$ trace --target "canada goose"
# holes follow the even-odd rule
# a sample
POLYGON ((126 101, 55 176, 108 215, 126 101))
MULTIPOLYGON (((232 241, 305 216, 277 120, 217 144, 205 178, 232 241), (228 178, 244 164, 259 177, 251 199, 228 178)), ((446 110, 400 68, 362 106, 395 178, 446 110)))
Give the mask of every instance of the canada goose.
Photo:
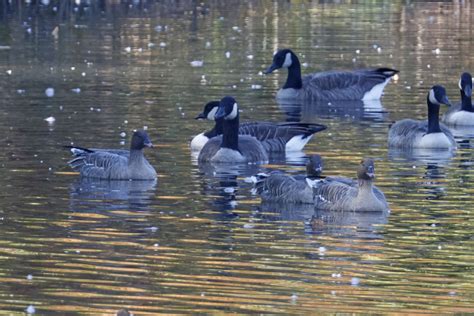
POLYGON ((313 188, 313 193, 315 196, 315 209, 334 211, 370 211, 374 212, 388 210, 388 206, 384 194, 372 184, 375 174, 374 160, 370 158, 364 158, 361 162, 357 172, 357 183, 351 179, 338 177, 334 178, 329 177, 323 180, 310 181, 313 188))
POLYGON ((471 98, 472 94, 472 77, 470 73, 464 72, 461 77, 458 83, 461 95, 461 101, 459 105, 453 106, 443 115, 442 120, 445 124, 451 125, 474 126, 474 109, 472 106, 472 102, 471 98))
MULTIPOLYGON (((276 152, 301 151, 314 134, 326 129, 325 125, 309 123, 296 123, 292 122, 286 123, 256 122, 247 122, 239 124, 239 135, 248 135, 257 138, 263 145, 267 152, 276 152)), ((215 125, 210 131, 204 132, 194 137, 190 144, 192 151, 199 151, 210 138, 223 134, 224 119, 215 119, 215 114, 219 105, 219 101, 211 101, 205 105, 203 112, 198 115, 195 119, 207 119, 215 121, 215 125)))
POLYGON ((219 107, 215 114, 215 119, 223 119, 223 132, 222 136, 213 137, 206 143, 200 152, 198 158, 198 162, 208 162, 233 163, 237 162, 258 163, 263 163, 268 161, 268 154, 262 144, 254 137, 246 135, 239 135, 239 111, 237 102, 233 97, 227 96, 221 99, 219 107))
POLYGON ((329 100, 363 100, 380 99, 384 89, 391 77, 400 71, 389 68, 363 69, 352 71, 331 71, 315 73, 301 76, 301 67, 298 57, 289 49, 283 49, 276 52, 273 58, 273 63, 265 72, 266 74, 270 73, 279 68, 288 68, 288 76, 285 85, 277 92, 277 99, 329 100))
POLYGON ((132 136, 129 154, 127 156, 122 150, 90 149, 78 147, 71 147, 71 151, 75 157, 67 163, 76 171, 79 171, 82 177, 86 177, 99 179, 120 180, 154 180, 157 176, 155 169, 149 163, 143 154, 143 148, 152 146, 150 139, 145 131, 135 131, 132 136))
POLYGON ((441 104, 450 105, 449 101, 446 95, 446 91, 444 87, 439 85, 435 85, 430 90, 427 96, 428 112, 428 120, 418 121, 420 120, 406 119, 398 121, 391 125, 388 135, 388 143, 390 147, 405 148, 405 149, 416 148, 424 148, 443 149, 456 148, 456 143, 454 138, 448 128, 443 124, 439 124, 439 110, 441 104))
POLYGON ((306 166, 306 175, 302 176, 290 176, 277 171, 273 172, 268 175, 258 173, 255 186, 257 194, 260 194, 264 202, 291 203, 314 204, 314 194, 309 180, 319 179, 323 168, 323 163, 320 155, 311 155, 306 166))

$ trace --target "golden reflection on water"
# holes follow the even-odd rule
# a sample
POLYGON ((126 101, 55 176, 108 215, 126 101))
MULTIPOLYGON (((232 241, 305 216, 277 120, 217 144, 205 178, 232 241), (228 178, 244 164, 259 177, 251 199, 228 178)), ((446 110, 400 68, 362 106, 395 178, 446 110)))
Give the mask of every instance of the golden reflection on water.
POLYGON ((34 305, 38 314, 111 315, 126 307, 136 315, 200 313, 229 314, 241 313, 322 314, 328 313, 425 314, 474 313, 472 214, 472 131, 456 130, 456 137, 464 142, 455 153, 399 153, 386 150, 386 135, 390 122, 407 117, 426 118, 426 91, 434 83, 444 83, 452 100, 457 100, 459 73, 472 67, 471 4, 459 1, 438 3, 401 1, 324 3, 212 1, 195 6, 189 1, 122 5, 112 1, 94 3, 88 14, 76 15, 72 9, 55 16, 50 6, 31 7, 15 0, 7 15, 1 11, 0 44, 12 47, 1 51, 0 76, 2 143, 6 149, 0 155, 3 189, 0 217, 0 315, 23 314, 28 305, 34 305), (298 120, 326 124, 329 129, 315 136, 305 149, 305 154, 320 153, 325 159, 325 174, 354 177, 357 162, 368 155, 376 159, 377 186, 385 192, 391 208, 390 214, 319 213, 306 206, 264 205, 244 179, 260 171, 280 170, 295 174, 304 173, 304 156, 286 157, 263 166, 199 167, 189 155, 189 137, 210 127, 210 123, 192 120, 206 102, 229 94, 235 95, 242 106, 241 120, 298 120), (385 65, 401 69, 399 79, 387 86, 382 103, 278 104, 273 97, 286 75, 285 70, 264 78, 257 73, 267 67, 274 49, 285 46, 293 48, 307 65, 303 71, 385 65), (128 148, 128 137, 118 135, 146 125, 157 149, 145 153, 160 173, 157 182, 100 182, 81 180, 65 166, 69 153, 58 148, 69 143, 128 148), (57 90, 54 98, 46 98, 43 91, 51 85, 57 90), (46 125, 44 117, 55 115, 55 125, 46 125), (189 67, 192 60, 203 60, 203 67, 189 67), (51 30, 59 25, 58 39, 50 38, 51 30), (79 94, 70 91, 80 86, 79 94))

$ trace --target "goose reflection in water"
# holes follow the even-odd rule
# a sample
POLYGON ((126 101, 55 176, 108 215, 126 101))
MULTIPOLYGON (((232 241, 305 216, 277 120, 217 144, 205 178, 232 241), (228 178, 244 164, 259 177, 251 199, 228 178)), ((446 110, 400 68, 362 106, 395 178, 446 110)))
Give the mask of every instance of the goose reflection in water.
POLYGON ((304 117, 306 121, 312 122, 322 118, 347 118, 358 121, 364 120, 375 121, 382 121, 386 120, 387 112, 384 108, 380 100, 375 100, 363 101, 359 100, 347 101, 325 101, 321 102, 311 101, 291 101, 293 102, 277 100, 280 108, 287 116, 289 121, 299 121, 301 117, 304 117))
POLYGON ((238 204, 237 195, 241 185, 245 184, 242 179, 253 175, 260 172, 261 168, 257 165, 253 164, 214 164, 206 163, 199 165, 199 170, 204 181, 201 181, 202 189, 202 196, 208 196, 213 211, 218 211, 222 220, 231 220, 239 217, 237 213, 233 212, 238 204))
POLYGON ((70 208, 76 211, 85 208, 89 209, 93 205, 101 209, 125 209, 129 208, 138 209, 146 208, 149 205, 156 194, 157 180, 145 181, 123 181, 103 180, 87 178, 81 178, 71 184, 70 189, 70 208))
POLYGON ((335 235, 350 239, 353 238, 380 238, 377 226, 383 224, 387 224, 389 212, 358 212, 344 211, 338 212, 317 210, 313 205, 307 204, 275 203, 269 203, 265 202, 260 205, 258 209, 260 214, 260 217, 268 221, 280 221, 283 223, 290 221, 300 221, 304 223, 306 232, 311 233, 327 235, 335 235))

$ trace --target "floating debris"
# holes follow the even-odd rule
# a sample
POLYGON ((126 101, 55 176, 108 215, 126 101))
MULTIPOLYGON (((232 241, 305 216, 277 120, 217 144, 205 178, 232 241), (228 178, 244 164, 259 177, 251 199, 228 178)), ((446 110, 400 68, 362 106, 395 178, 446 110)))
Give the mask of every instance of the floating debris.
POLYGON ((70 90, 73 92, 79 94, 81 91, 81 89, 79 88, 74 88, 70 90))
POLYGON ((441 54, 440 53, 440 49, 439 48, 435 48, 437 49, 433 50, 433 53, 437 55, 441 54))
POLYGON ((164 42, 160 42, 159 46, 162 48, 164 48, 168 45, 164 42))
POLYGON ((251 87, 251 89, 261 89, 262 87, 262 85, 256 84, 252 84, 251 87))
POLYGON ((233 187, 227 187, 222 190, 226 193, 233 193, 235 190, 235 188, 233 187))
POLYGON ((125 138, 126 137, 126 133, 125 132, 121 132, 119 135, 121 136, 119 137, 125 138))
POLYGON ((46 96, 49 97, 53 97, 55 93, 55 92, 54 88, 47 88, 45 91, 46 96))
POLYGON ((156 44, 150 42, 149 44, 148 42, 148 48, 152 48, 156 46, 156 44))
POLYGON ((12 74, 12 70, 8 69, 10 70, 6 70, 6 72, 9 76, 10 75, 12 74))
POLYGON ((26 280, 32 280, 33 279, 33 275, 29 274, 28 274, 26 278, 28 279, 26 280))
POLYGON ((11 47, 7 45, 0 45, 0 50, 7 50, 11 49, 11 47))
POLYGON ((124 48, 125 52, 130 53, 132 49, 130 48, 132 47, 126 47, 124 48))
POLYGON ((225 56, 226 58, 230 58, 231 53, 228 51, 225 53, 225 56))
POLYGON ((248 60, 253 60, 254 58, 254 56, 252 55, 248 55, 246 56, 248 60))

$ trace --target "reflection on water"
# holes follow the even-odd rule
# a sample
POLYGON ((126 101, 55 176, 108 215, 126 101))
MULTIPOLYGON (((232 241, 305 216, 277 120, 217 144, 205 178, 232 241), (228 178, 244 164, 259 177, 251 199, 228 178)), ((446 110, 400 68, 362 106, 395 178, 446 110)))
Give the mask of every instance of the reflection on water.
POLYGON ((473 5, 468 1, 218 1, 14 1, 0 1, 0 144, 1 192, 0 223, 0 314, 20 315, 32 304, 38 315, 112 315, 125 307, 136 315, 179 314, 328 314, 347 313, 370 314, 421 314, 474 313, 472 238, 473 170, 470 130, 456 135, 461 144, 456 152, 394 153, 386 148, 389 122, 407 118, 426 118, 426 90, 434 84, 444 84, 449 95, 458 95, 459 74, 474 65, 472 26, 473 5), (297 156, 274 156, 269 165, 198 165, 190 159, 189 139, 211 125, 193 120, 208 100, 216 100, 231 94, 241 102, 241 121, 274 121, 297 120, 327 124, 328 130, 317 134, 297 156), (377 186, 383 190, 390 204, 391 214, 321 213, 308 206, 264 205, 251 191, 252 186, 243 179, 261 171, 275 170, 304 174, 304 156, 318 152, 324 157, 327 174, 354 178, 354 170, 362 156, 377 158, 377 186), (278 104, 274 96, 288 75, 283 71, 267 77, 259 74, 271 61, 273 50, 289 46, 298 54, 305 73, 334 69, 352 69, 388 65, 400 70, 399 80, 387 85, 382 103, 278 104), (131 130, 146 127, 158 150, 146 154, 159 173, 159 182, 100 182, 77 178, 66 165, 69 155, 60 148, 73 142, 99 148, 127 148, 131 130))
POLYGON ((359 100, 351 101, 333 101, 329 102, 303 101, 291 101, 291 102, 279 100, 277 101, 282 112, 288 116, 288 120, 293 121, 299 121, 302 117, 306 121, 316 121, 321 118, 326 119, 336 118, 341 119, 362 120, 383 121, 387 119, 387 112, 384 108, 380 100, 371 100, 363 101, 359 100))
POLYGON ((85 206, 90 209, 92 203, 97 208, 113 209, 128 208, 136 208, 145 207, 152 202, 152 200, 156 193, 157 180, 151 181, 119 181, 101 180, 82 177, 71 184, 71 192, 70 196, 71 208, 76 211, 85 206), (125 205, 119 204, 119 201, 126 201, 125 205))

